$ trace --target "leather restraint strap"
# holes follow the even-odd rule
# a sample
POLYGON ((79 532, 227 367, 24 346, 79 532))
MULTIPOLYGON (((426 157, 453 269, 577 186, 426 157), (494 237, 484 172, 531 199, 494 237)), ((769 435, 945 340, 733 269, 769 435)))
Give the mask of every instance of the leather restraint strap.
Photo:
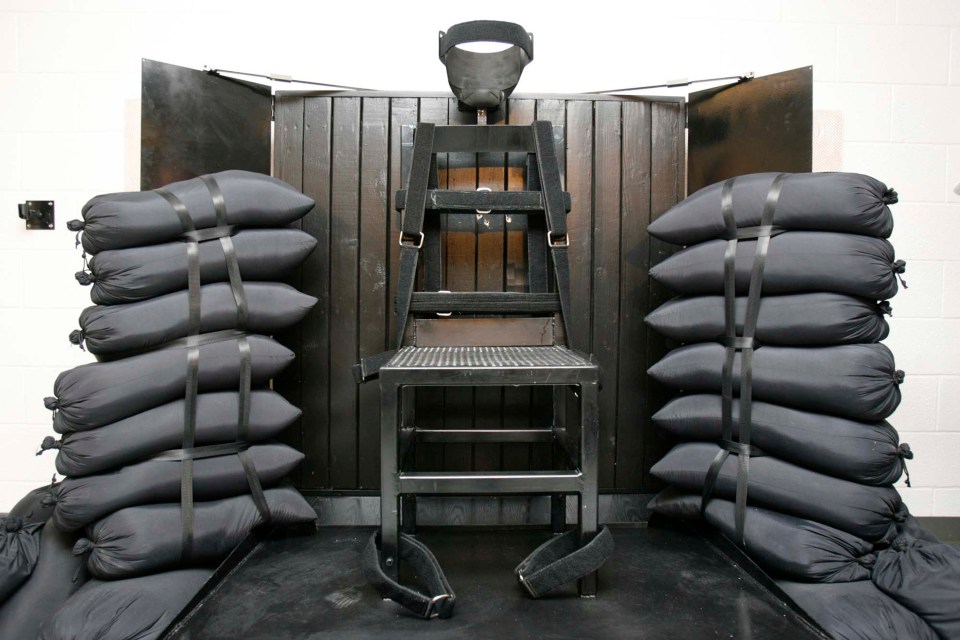
POLYGON ((439 49, 439 58, 447 69, 448 82, 452 91, 459 101, 472 109, 498 109, 516 86, 525 67, 533 58, 533 39, 520 25, 499 21, 472 21, 451 26, 446 33, 440 32, 439 49), (483 52, 470 51, 460 46, 472 42, 496 42, 513 45, 499 51, 483 52))
POLYGON ((577 530, 571 530, 561 535, 553 537, 534 550, 515 570, 518 580, 533 598, 538 598, 558 587, 583 577, 599 569, 612 554, 614 549, 613 537, 608 527, 604 525, 588 542, 581 546, 577 530))
POLYGON ((569 241, 566 224, 566 216, 557 153, 553 138, 553 127, 549 121, 536 121, 533 125, 538 171, 544 202, 547 227, 547 239, 553 261, 563 323, 568 347, 574 349, 568 320, 571 316, 570 287, 569 283, 570 273, 568 253, 569 241))
POLYGON ((448 618, 452 615, 456 600, 456 596, 436 558, 427 547, 413 537, 406 534, 400 534, 399 557, 410 565, 428 588, 426 594, 400 584, 386 575, 380 565, 381 534, 377 530, 371 537, 362 555, 362 569, 367 581, 371 584, 385 597, 399 604, 423 619, 448 618))
POLYGON ((773 226, 775 212, 785 174, 777 174, 769 189, 762 213, 760 226, 747 229, 737 229, 733 206, 733 187, 735 179, 727 180, 722 187, 721 206, 727 229, 728 246, 724 256, 724 287, 725 335, 720 339, 726 350, 722 373, 722 420, 723 430, 720 451, 712 462, 706 475, 701 504, 701 511, 705 510, 724 462, 731 453, 738 456, 735 521, 735 537, 738 544, 745 545, 744 532, 750 456, 764 456, 764 452, 751 444, 752 406, 752 363, 754 350, 760 346, 755 338, 763 277, 770 238, 783 231, 773 226), (757 240, 755 249, 742 336, 736 334, 736 255, 738 239, 753 238, 757 240), (738 441, 734 441, 732 432, 733 370, 735 355, 740 351, 738 441))

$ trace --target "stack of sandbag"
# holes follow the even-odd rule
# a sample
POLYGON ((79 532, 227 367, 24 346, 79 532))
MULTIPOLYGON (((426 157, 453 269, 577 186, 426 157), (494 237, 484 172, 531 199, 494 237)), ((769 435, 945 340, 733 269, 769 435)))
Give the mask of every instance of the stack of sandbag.
MULTIPOLYGON (((99 362, 79 366, 57 376, 53 396, 44 400, 60 438, 46 437, 40 450, 57 450, 56 468, 66 476, 54 489, 54 509, 46 528, 68 538, 70 555, 81 567, 73 573, 92 578, 62 605, 51 608, 9 637, 79 638, 156 638, 198 591, 217 565, 257 526, 315 521, 316 512, 284 479, 301 461, 304 454, 272 440, 300 416, 300 411, 268 386, 293 360, 293 352, 267 336, 300 322, 317 300, 277 281, 302 262, 316 244, 313 237, 289 226, 312 209, 313 201, 279 180, 249 172, 229 171, 177 183, 149 192, 111 194, 94 198, 83 209, 84 220, 71 222, 89 258, 89 270, 78 274, 96 305, 85 310, 71 339, 96 355, 99 362)), ((45 560, 42 547, 37 572, 45 560)))
MULTIPOLYGON (((682 393, 653 416, 655 425, 680 441, 651 471, 671 487, 650 504, 654 512, 677 517, 700 517, 741 546, 758 564, 787 583, 815 583, 825 603, 833 603, 832 617, 822 615, 806 592, 796 598, 832 635, 845 638, 936 637, 935 627, 945 606, 930 615, 880 585, 892 582, 892 565, 914 562, 921 545, 936 546, 909 515, 894 485, 913 454, 886 420, 898 406, 903 372, 896 369, 892 354, 881 342, 889 333, 885 316, 905 266, 886 239, 894 226, 888 205, 897 201, 895 192, 871 177, 849 173, 769 174, 745 175, 701 189, 651 224, 648 231, 659 239, 686 247, 650 270, 652 278, 681 295, 647 316, 650 327, 681 344, 648 370, 657 382, 682 393), (888 552, 909 560, 878 562, 888 552)), ((960 570, 943 580, 960 590, 960 570)))

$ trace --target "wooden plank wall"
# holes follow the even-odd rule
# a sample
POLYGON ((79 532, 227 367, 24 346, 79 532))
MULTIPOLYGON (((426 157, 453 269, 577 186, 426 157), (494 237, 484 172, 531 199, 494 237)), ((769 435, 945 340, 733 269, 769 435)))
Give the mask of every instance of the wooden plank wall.
MULTIPOLYGON (((287 433, 285 439, 308 455, 295 482, 305 491, 377 490, 379 484, 378 393, 376 382, 355 386, 350 369, 359 358, 393 346, 399 218, 391 203, 400 183, 401 127, 421 121, 469 125, 469 114, 460 113, 453 98, 337 94, 279 94, 276 101, 275 175, 317 200, 316 208, 298 224, 318 239, 318 247, 290 282, 321 301, 298 328, 278 337, 298 353, 296 363, 275 382, 276 388, 304 411, 300 420, 287 433)), ((563 127, 558 139, 562 169, 573 206, 569 219, 573 309, 569 324, 575 347, 595 354, 602 367, 600 462, 600 487, 607 492, 649 492, 659 488, 647 471, 664 453, 665 443, 648 424, 649 418, 667 396, 644 373, 670 346, 644 327, 643 316, 665 300, 668 294, 648 279, 649 266, 663 259, 671 248, 647 236, 647 224, 683 197, 684 142, 683 103, 666 101, 590 99, 580 95, 569 99, 524 97, 508 101, 505 122, 522 125, 543 118, 563 127)), ((526 285, 526 216, 478 216, 471 214, 444 217, 442 244, 446 258, 443 287, 452 290, 523 290, 526 285)), ((510 388, 419 390, 416 419, 421 425, 447 428, 512 427, 544 424, 549 416, 550 397, 540 389, 510 388)), ((549 466, 550 452, 538 445, 420 445, 416 465, 424 469, 524 469, 549 466)), ((450 154, 439 159, 441 188, 523 190, 525 158, 522 154, 450 154)))

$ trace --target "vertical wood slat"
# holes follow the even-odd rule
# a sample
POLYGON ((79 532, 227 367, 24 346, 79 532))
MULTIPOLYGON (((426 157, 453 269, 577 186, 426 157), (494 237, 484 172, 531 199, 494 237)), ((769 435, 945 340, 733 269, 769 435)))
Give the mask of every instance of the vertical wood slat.
POLYGON ((616 426, 616 487, 639 487, 643 477, 642 458, 638 455, 643 449, 643 433, 651 429, 646 370, 648 329, 643 319, 649 309, 648 300, 650 249, 646 230, 650 220, 650 155, 651 111, 649 104, 642 102, 624 102, 623 107, 621 198, 621 214, 620 299, 618 386, 618 418, 616 426))
MULTIPOLYGON (((416 423, 420 426, 441 429, 444 425, 444 390, 436 387, 421 387, 415 391, 416 413, 416 423)), ((416 469, 433 470, 442 470, 444 466, 444 444, 417 444, 415 454, 416 469)), ((448 117, 449 100, 445 98, 421 98, 420 103, 419 121, 446 125, 448 117)), ((447 160, 445 154, 438 154, 437 162, 441 180, 438 188, 446 188, 447 160)), ((392 278, 396 278, 395 274, 391 274, 392 278)))
POLYGON ((331 342, 330 351, 330 418, 331 482, 334 486, 347 489, 357 489, 357 386, 352 376, 352 367, 358 360, 358 315, 359 199, 358 178, 360 167, 360 130, 361 98, 334 99, 332 140, 331 205, 331 281, 336 284, 331 290, 330 313, 331 342))
MULTIPOLYGON (((477 287, 477 222, 475 213, 461 214, 447 214, 442 217, 446 251, 443 259, 445 270, 445 288, 452 291, 475 291, 477 287)), ((444 427, 450 429, 469 429, 474 426, 475 398, 476 394, 474 388, 458 386, 444 389, 444 427)), ((477 153, 448 153, 447 190, 475 190, 477 186, 477 153)), ((444 448, 444 470, 468 470, 472 468, 473 445, 468 444, 446 444, 444 448)), ((448 101, 448 123, 452 125, 476 124, 475 115, 459 111, 456 99, 448 101)))
MULTIPOLYGON (((388 144, 389 112, 389 98, 362 98, 360 180, 359 311, 359 358, 374 355, 384 350, 386 341, 384 317, 387 312, 388 220, 386 213, 388 202, 387 184, 389 152, 388 144)), ((376 383, 360 385, 358 392, 358 489, 379 488, 380 432, 379 389, 376 383)))
MULTIPOLYGON (((303 152, 304 98, 286 97, 276 101, 276 131, 273 175, 299 190, 303 191, 303 152)), ((302 324, 277 333, 275 338, 294 352, 296 359, 274 381, 287 400, 296 406, 301 406, 302 372, 303 359, 301 346, 302 338, 302 324)), ((302 451, 305 422, 301 417, 279 436, 283 442, 302 451)), ((292 286, 303 288, 299 270, 285 281, 292 286)), ((291 480, 299 486, 303 486, 302 469, 297 468, 291 475, 291 480)), ((290 225, 296 228, 302 227, 302 220, 290 225)))
POLYGON ((600 422, 599 455, 599 487, 614 488, 615 482, 617 404, 618 384, 620 288, 621 144, 621 103, 603 101, 595 104, 594 163, 593 278, 592 342, 591 351, 599 362, 604 378, 604 387, 598 397, 600 422))
POLYGON ((313 97, 305 99, 304 112, 303 150, 304 165, 303 192, 315 200, 315 208, 303 220, 303 230, 317 238, 317 247, 305 261, 301 269, 303 291, 316 297, 318 301, 314 308, 301 324, 301 385, 307 392, 301 394, 303 452, 308 454, 302 466, 302 488, 322 488, 330 486, 330 343, 329 308, 331 284, 330 277, 330 168, 332 100, 327 97, 313 97))
MULTIPOLYGON (((651 161, 650 220, 655 220, 677 202, 682 192, 682 149, 677 143, 677 138, 683 138, 683 120, 681 104, 655 103, 651 105, 651 161)), ((658 436, 652 428, 645 428, 643 436, 643 469, 648 469, 667 452, 667 442, 658 436)), ((647 335, 647 367, 651 366, 667 353, 669 346, 667 339, 650 330, 647 335)), ((670 396, 669 390, 648 378, 647 394, 649 416, 659 410, 670 396)), ((660 263, 674 251, 671 245, 648 235, 650 267, 660 263)), ((648 310, 654 310, 672 296, 665 287, 650 281, 647 305, 648 310)), ((651 476, 644 480, 643 490, 657 490, 663 485, 651 476)))

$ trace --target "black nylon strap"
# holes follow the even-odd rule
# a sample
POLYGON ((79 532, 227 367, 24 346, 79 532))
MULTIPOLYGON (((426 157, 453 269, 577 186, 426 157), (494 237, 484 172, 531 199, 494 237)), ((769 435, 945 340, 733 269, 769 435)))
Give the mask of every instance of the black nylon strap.
POLYGON ((410 535, 401 534, 399 541, 399 558, 409 564, 424 583, 427 588, 426 594, 398 583, 385 574, 380 565, 381 534, 379 530, 372 534, 364 550, 361 560, 363 572, 368 582, 373 586, 385 597, 399 604, 423 619, 431 619, 435 617, 448 618, 452 615, 456 600, 456 596, 436 558, 427 547, 410 535))
POLYGON ((271 521, 271 515, 256 468, 247 451, 243 450, 236 453, 245 472, 252 498, 256 506, 261 517, 261 524, 265 524, 271 521))
POLYGON ((148 460, 167 461, 176 461, 193 460, 232 455, 249 448, 250 442, 233 442, 193 447, 188 449, 175 449, 162 452, 148 458, 148 460))
POLYGON ((235 226, 220 226, 199 230, 186 232, 181 236, 181 240, 189 242, 204 242, 229 236, 235 235, 239 229, 235 226))
POLYGON ((439 57, 443 57, 451 48, 463 44, 483 41, 503 43, 517 46, 524 50, 530 60, 533 60, 533 41, 529 34, 519 24, 501 21, 480 20, 457 24, 450 27, 440 38, 439 51, 439 57))
MULTIPOLYGON (((183 442, 182 449, 189 449, 194 448, 197 410, 197 399, 199 371, 199 348, 194 347, 187 350, 187 370, 185 396, 185 408, 183 442)), ((188 564, 192 555, 193 537, 193 464, 192 459, 185 459, 181 464, 181 509, 182 531, 181 563, 188 564)))
MULTIPOLYGON (((225 259, 232 292, 234 296, 237 308, 237 328, 241 330, 245 329, 248 321, 248 309, 235 249, 230 235, 222 235, 220 240, 225 259)), ((217 219, 217 228, 224 229, 228 228, 226 204, 221 190, 214 177, 210 175, 200 176, 211 196, 217 219)))
POLYGON ((577 530, 571 530, 559 536, 555 536, 538 547, 516 567, 515 573, 519 581, 533 598, 538 598, 558 587, 583 577, 597 570, 613 554, 614 544, 612 535, 608 527, 604 525, 590 540, 581 546, 577 530))
POLYGON ((195 231, 195 227, 189 212, 184 204, 178 198, 165 188, 161 187, 153 190, 154 192, 161 196, 171 205, 179 219, 182 227, 186 233, 195 231))

